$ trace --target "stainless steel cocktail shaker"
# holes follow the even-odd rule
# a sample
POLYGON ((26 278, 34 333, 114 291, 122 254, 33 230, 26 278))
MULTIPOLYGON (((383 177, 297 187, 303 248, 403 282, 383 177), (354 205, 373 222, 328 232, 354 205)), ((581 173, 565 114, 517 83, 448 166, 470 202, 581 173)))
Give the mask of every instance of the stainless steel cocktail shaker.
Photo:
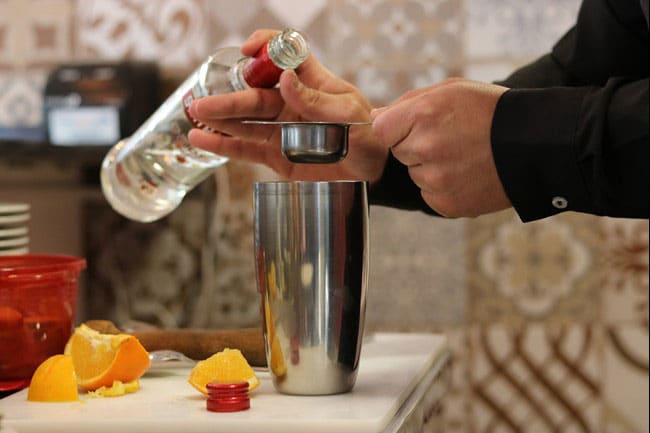
POLYGON ((367 184, 362 181, 334 181, 330 182, 274 182, 256 183, 254 189, 254 240, 258 286, 262 294, 267 359, 275 387, 278 391, 291 394, 312 395, 334 394, 349 391, 354 386, 360 354, 365 313, 369 250, 367 184))

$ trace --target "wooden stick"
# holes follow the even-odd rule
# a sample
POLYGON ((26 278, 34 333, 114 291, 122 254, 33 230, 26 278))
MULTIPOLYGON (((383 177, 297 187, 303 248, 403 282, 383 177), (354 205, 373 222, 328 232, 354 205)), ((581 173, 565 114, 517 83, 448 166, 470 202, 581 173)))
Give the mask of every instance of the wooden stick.
MULTIPOLYGON (((226 348, 239 349, 251 366, 267 366, 262 328, 240 328, 238 329, 167 329, 140 331, 129 333, 137 338, 147 351, 162 350, 176 350, 195 360, 202 360, 226 348)), ((86 325, 102 333, 116 334, 121 332, 112 322, 103 320, 86 321, 86 325)))

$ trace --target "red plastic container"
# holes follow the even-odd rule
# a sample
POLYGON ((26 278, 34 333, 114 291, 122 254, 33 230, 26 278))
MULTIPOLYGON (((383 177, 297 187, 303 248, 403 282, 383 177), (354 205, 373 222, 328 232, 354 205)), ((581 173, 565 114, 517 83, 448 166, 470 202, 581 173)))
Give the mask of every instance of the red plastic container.
POLYGON ((27 386, 36 367, 49 356, 63 352, 66 343, 70 336, 75 317, 80 272, 86 267, 85 259, 71 256, 34 254, 0 257, 0 391, 7 391, 27 386))

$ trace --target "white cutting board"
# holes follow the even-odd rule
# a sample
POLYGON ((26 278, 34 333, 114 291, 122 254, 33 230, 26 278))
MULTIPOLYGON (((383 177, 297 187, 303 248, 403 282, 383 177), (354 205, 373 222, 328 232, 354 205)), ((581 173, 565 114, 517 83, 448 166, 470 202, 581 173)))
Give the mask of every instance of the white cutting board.
POLYGON ((26 401, 27 389, 0 400, 1 427, 21 433, 115 433, 216 432, 239 433, 383 433, 422 377, 448 354, 445 336, 428 334, 373 334, 364 341, 356 385, 350 393, 328 396, 293 396, 281 394, 274 390, 271 380, 267 372, 257 373, 262 385, 251 392, 251 408, 245 411, 230 413, 207 412, 205 398, 188 384, 189 369, 170 369, 147 373, 141 379, 141 388, 138 392, 115 398, 88 398, 82 394, 80 402, 58 403, 36 403, 26 401))

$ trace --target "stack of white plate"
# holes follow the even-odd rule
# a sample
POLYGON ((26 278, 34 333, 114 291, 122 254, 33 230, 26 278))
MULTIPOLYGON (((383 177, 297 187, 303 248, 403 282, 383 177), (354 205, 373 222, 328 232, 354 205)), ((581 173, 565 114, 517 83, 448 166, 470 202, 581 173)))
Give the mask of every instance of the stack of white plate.
POLYGON ((0 202, 0 255, 4 255, 25 254, 29 252, 28 222, 30 217, 30 208, 29 204, 19 203, 6 203, 0 202))

